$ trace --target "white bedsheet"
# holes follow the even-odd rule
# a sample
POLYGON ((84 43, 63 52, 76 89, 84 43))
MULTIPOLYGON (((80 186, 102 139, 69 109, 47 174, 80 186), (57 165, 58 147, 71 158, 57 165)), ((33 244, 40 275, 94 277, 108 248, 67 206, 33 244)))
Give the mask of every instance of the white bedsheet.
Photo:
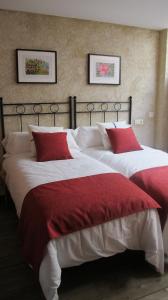
MULTIPOLYGON (((104 224, 70 234, 66 236, 50 241, 47 246, 46 253, 40 267, 39 277, 43 292, 47 300, 58 300, 57 290, 61 281, 61 268, 78 265, 84 262, 93 260, 102 257, 112 256, 117 253, 125 251, 126 249, 141 250, 145 251, 146 260, 155 266, 158 271, 162 273, 164 269, 164 257, 162 236, 158 214, 156 210, 151 209, 122 218, 111 221, 104 224)), ((28 155, 18 155, 6 157, 3 164, 3 167, 6 173, 6 182, 15 204, 19 216, 24 198, 28 191, 34 187, 44 183, 66 179, 74 178, 103 173, 116 172, 103 164, 78 152, 74 155, 76 159, 61 161, 54 161, 42 163, 36 162, 28 155)))
MULTIPOLYGON (((119 172, 129 178, 134 174, 139 171, 154 167, 168 166, 168 153, 150 147, 144 146, 142 146, 144 150, 140 151, 127 152, 125 153, 119 154, 115 154, 111 151, 110 150, 106 150, 102 147, 88 148, 83 151, 86 154, 90 157, 94 158, 108 166, 112 168, 115 168, 119 172)), ((163 232, 164 251, 168 256, 168 217, 163 232)))
POLYGON ((115 154, 111 151, 110 150, 106 150, 102 147, 88 148, 83 151, 87 155, 100 161, 112 168, 114 168, 119 172, 126 176, 126 177, 130 177, 137 172, 143 170, 154 167, 164 166, 167 165, 168 167, 168 155, 167 153, 160 150, 157 150, 146 146, 142 146, 144 150, 138 151, 127 152, 119 154, 115 154))

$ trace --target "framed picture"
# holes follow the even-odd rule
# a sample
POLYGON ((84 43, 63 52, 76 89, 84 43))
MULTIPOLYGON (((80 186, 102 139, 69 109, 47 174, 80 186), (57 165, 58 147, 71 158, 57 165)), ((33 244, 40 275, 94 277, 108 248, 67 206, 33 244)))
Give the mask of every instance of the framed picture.
POLYGON ((48 83, 53 84, 57 82, 57 55, 56 51, 31 50, 25 49, 16 49, 17 71, 17 83, 48 83))
POLYGON ((104 55, 92 54, 88 54, 88 83, 91 84, 98 84, 115 85, 119 85, 121 81, 121 57, 119 56, 104 55))

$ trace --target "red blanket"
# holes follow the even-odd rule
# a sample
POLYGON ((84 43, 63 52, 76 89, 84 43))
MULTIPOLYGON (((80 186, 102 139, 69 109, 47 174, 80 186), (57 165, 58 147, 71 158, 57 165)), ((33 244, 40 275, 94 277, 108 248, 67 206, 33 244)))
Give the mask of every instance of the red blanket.
POLYGON ((130 181, 120 174, 116 173, 111 173, 107 174, 103 174, 49 183, 41 185, 31 190, 24 199, 20 221, 20 228, 23 252, 28 263, 32 265, 34 269, 38 270, 43 257, 45 253, 45 247, 49 240, 89 227, 93 226, 118 218, 150 208, 158 208, 159 206, 150 196, 145 193, 130 181))
POLYGON ((163 228, 164 227, 168 212, 168 166, 164 166, 162 167, 157 167, 144 170, 138 172, 133 175, 130 179, 146 192, 158 202, 162 208, 159 211, 162 227, 163 228))

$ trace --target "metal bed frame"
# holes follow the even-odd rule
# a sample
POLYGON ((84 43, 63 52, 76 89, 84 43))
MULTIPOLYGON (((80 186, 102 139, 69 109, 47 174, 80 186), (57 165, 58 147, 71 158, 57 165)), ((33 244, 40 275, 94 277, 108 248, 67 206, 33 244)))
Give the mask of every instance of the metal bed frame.
POLYGON ((92 126, 92 118, 95 113, 101 114, 105 123, 106 119, 106 114, 115 113, 117 122, 119 119, 119 115, 124 112, 128 113, 128 123, 131 124, 132 108, 132 97, 130 96, 127 101, 83 101, 77 102, 77 96, 70 96, 68 102, 36 102, 12 103, 4 103, 3 98, 0 98, 0 114, 1 136, 2 140, 5 136, 5 119, 14 117, 19 119, 19 125, 21 133, 23 129, 23 118, 26 116, 35 116, 37 120, 37 125, 40 125, 40 119, 42 115, 51 115, 53 126, 56 126, 56 119, 58 115, 68 115, 69 121, 69 128, 75 129, 79 126, 77 122, 77 116, 81 114, 85 114, 89 115, 89 125, 92 126), (9 111, 5 112, 6 109, 9 109, 9 111))
POLYGON ((0 114, 1 136, 2 140, 5 136, 5 119, 14 117, 18 119, 19 119, 20 129, 21 133, 23 130, 23 118, 26 116, 36 116, 37 122, 36 120, 37 125, 40 125, 40 117, 46 115, 51 115, 53 126, 56 126, 56 117, 59 115, 67 114, 69 117, 69 128, 72 128, 73 122, 73 115, 72 111, 73 107, 73 98, 69 96, 69 101, 65 102, 31 102, 17 103, 19 102, 13 103, 4 103, 3 98, 0 98, 0 114), (6 109, 10 110, 6 112, 5 111, 6 109))
POLYGON ((128 123, 131 124, 132 110, 132 96, 129 96, 128 100, 126 101, 83 101, 77 102, 77 98, 75 95, 73 98, 73 109, 74 113, 73 122, 73 128, 74 128, 78 127, 77 120, 77 116, 80 114, 88 114, 89 116, 89 123, 90 127, 92 124, 92 120, 93 114, 98 113, 101 115, 103 114, 103 121, 106 122, 106 114, 115 113, 116 115, 116 121, 119 121, 119 115, 124 112, 128 113, 128 123))

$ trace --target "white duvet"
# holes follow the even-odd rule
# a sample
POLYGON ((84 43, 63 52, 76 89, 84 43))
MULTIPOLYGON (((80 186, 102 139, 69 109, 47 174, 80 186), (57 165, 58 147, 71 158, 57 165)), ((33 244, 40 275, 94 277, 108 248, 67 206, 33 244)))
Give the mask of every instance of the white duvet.
MULTIPOLYGON (((147 261, 155 266, 158 271, 163 273, 164 267, 164 259, 162 235, 160 225, 158 214, 155 209, 151 209, 122 218, 111 221, 104 224, 70 234, 66 236, 50 241, 46 248, 46 253, 40 267, 39 278, 43 292, 47 300, 58 300, 58 295, 57 290, 61 281, 61 268, 73 266, 102 257, 107 257, 126 250, 126 249, 139 250, 143 250, 147 261)), ((56 181, 104 173, 115 172, 114 170, 103 164, 78 152, 73 154, 75 159, 70 160, 43 162, 37 162, 28 155, 17 155, 7 156, 4 161, 3 166, 6 173, 6 182, 15 204, 18 216, 20 215, 22 205, 24 198, 29 190, 41 184, 56 181)))
POLYGON ((102 162, 112 168, 114 168, 119 172, 126 176, 126 177, 130 177, 137 172, 143 170, 154 167, 166 166, 167 165, 168 167, 168 155, 167 153, 160 150, 157 150, 146 146, 142 146, 144 150, 137 151, 127 152, 119 154, 115 154, 110 150, 106 150, 102 147, 88 148, 84 150, 84 153, 88 155, 93 158, 97 159, 98 161, 102 162))

